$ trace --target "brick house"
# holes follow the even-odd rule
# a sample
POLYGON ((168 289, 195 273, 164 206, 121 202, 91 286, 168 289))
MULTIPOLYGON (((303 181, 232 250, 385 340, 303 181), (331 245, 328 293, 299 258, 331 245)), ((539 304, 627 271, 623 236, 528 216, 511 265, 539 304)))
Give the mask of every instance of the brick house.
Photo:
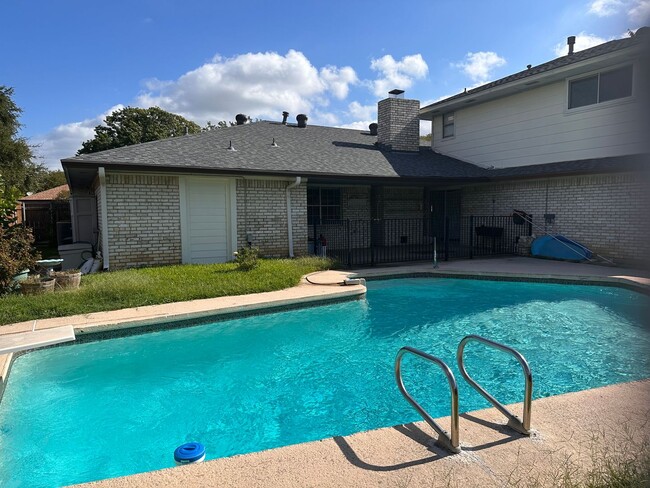
POLYGON ((647 124, 640 109, 645 95, 640 88, 648 80, 643 48, 648 38, 645 27, 637 35, 564 56, 422 108, 417 100, 403 99, 399 89, 378 104, 378 122, 365 131, 308 125, 306 116, 298 115, 296 123, 265 121, 120 148, 62 160, 72 195, 73 230, 75 239, 97 242, 105 257, 105 266, 114 269, 136 266, 228 261, 236 249, 249 244, 259 247, 266 256, 282 257, 314 252, 323 236, 331 253, 351 265, 430 258, 433 244, 450 257, 477 253, 480 249, 513 251, 517 236, 548 231, 561 232, 618 261, 642 261, 649 255, 647 220, 643 214, 648 196, 647 124), (433 138, 430 146, 420 146, 419 120, 431 120, 433 138), (534 225, 516 227, 511 216, 514 208, 532 214, 534 225))

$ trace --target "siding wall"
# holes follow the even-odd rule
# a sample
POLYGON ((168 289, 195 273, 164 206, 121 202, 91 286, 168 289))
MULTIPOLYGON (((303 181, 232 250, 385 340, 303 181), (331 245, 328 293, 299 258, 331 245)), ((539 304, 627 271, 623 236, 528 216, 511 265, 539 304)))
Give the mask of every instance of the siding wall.
MULTIPOLYGON (((555 214, 555 225, 547 228, 551 232, 561 233, 580 242, 604 257, 624 262, 647 263, 650 255, 650 227, 647 216, 650 200, 648 189, 649 181, 638 174, 611 174, 568 177, 496 183, 467 187, 462 190, 462 212, 463 216, 476 215, 492 215, 493 209, 495 215, 510 215, 514 209, 533 214, 535 223, 544 227, 544 213, 555 214)), ((540 234, 540 229, 532 229, 536 235, 540 234)))
MULTIPOLYGON (((263 255, 270 257, 287 257, 289 252, 288 243, 286 189, 291 182, 279 180, 261 180, 239 179, 237 183, 237 244, 239 249, 247 245, 247 235, 251 239, 252 245, 260 248, 263 255)), ((292 228, 294 244, 294 256, 307 255, 307 209, 306 184, 291 189, 292 219, 292 228)))
POLYGON ((455 116, 455 137, 442 139, 442 115, 435 117, 432 128, 433 134, 432 147, 438 152, 480 165, 493 166, 498 168, 640 153, 647 149, 647 134, 640 120, 639 103, 636 98, 618 100, 567 111, 567 81, 560 81, 552 84, 456 111, 455 116))

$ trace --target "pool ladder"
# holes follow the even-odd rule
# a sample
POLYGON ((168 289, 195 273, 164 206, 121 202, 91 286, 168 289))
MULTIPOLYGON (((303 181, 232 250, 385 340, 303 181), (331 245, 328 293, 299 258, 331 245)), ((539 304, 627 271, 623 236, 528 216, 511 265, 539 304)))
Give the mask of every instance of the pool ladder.
MULTIPOLYGON (((533 383, 531 370, 525 358, 516 349, 477 335, 468 335, 461 340, 458 347, 456 356, 459 369, 464 379, 507 418, 509 427, 524 435, 531 435, 530 425, 532 402, 532 389, 533 383), (497 400, 469 375, 464 364, 464 354, 465 346, 470 342, 478 342, 490 347, 507 353, 515 357, 522 367, 525 381, 523 415, 523 420, 516 416, 497 400)), ((461 452, 459 437, 458 386, 452 371, 443 360, 415 348, 404 346, 398 352, 395 362, 395 375, 397 384, 400 391, 405 398, 422 417, 425 421, 438 435, 437 444, 453 453, 461 452), (411 354, 435 364, 442 370, 446 377, 450 388, 451 398, 451 417, 450 433, 443 429, 408 392, 404 385, 402 377, 402 360, 405 354, 411 354)))

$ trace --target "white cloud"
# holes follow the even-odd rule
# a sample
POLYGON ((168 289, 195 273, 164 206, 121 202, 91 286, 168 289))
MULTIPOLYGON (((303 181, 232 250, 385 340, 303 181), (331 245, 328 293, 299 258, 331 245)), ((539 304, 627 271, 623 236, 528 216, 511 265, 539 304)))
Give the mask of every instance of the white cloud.
POLYGON ((474 52, 470 52, 466 54, 465 61, 452 64, 452 66, 459 68, 476 83, 480 84, 488 81, 492 74, 493 70, 506 64, 506 60, 495 53, 490 51, 474 52))
POLYGON ((338 125, 337 127, 342 128, 353 129, 363 131, 368 131, 369 129, 369 125, 374 122, 377 122, 374 120, 362 120, 358 121, 355 121, 350 123, 338 125))
MULTIPOLYGON (((602 38, 593 34, 589 34, 584 31, 577 35, 576 36, 576 40, 574 48, 574 52, 575 52, 590 48, 608 41, 614 39, 614 37, 607 39, 602 38)), ((554 52, 558 56, 564 56, 568 54, 568 47, 566 41, 555 44, 554 52)))
POLYGON ((341 100, 347 98, 349 91, 349 86, 355 84, 359 81, 355 72, 351 67, 338 68, 334 66, 326 66, 320 70, 320 74, 321 78, 327 87, 337 99, 341 100))
POLYGON ((420 123, 420 135, 423 136, 432 133, 432 125, 431 121, 421 120, 420 123))
POLYGON ((365 121, 365 120, 376 119, 377 115, 377 104, 367 105, 363 105, 356 101, 352 101, 348 106, 348 115, 354 119, 359 119, 365 121))
POLYGON ((286 110, 293 114, 313 112, 315 106, 327 106, 329 95, 342 100, 347 96, 350 85, 358 82, 355 71, 350 67, 326 66, 319 71, 301 52, 290 50, 285 56, 273 52, 244 54, 229 58, 216 57, 208 63, 183 75, 174 81, 149 81, 146 85, 147 91, 137 98, 137 104, 144 107, 157 106, 203 124, 208 121, 232 120, 237 113, 244 113, 254 118, 268 118, 279 119, 282 111, 286 110))
POLYGON ((594 0, 590 5, 588 12, 601 17, 605 17, 613 15, 617 13, 623 5, 623 2, 620 0, 594 0))
POLYGON ((115 111, 125 107, 122 105, 116 105, 105 112, 95 117, 78 122, 74 122, 60 125, 55 128, 47 134, 39 135, 32 138, 30 142, 38 146, 33 150, 38 160, 51 169, 60 169, 60 159, 74 156, 77 150, 81 148, 82 143, 94 136, 94 128, 102 123, 105 117, 115 111))
POLYGON ((378 59, 371 60, 371 69, 379 73, 379 77, 370 83, 373 92, 376 96, 385 97, 388 91, 395 88, 405 90, 411 87, 414 81, 426 77, 428 73, 428 66, 420 54, 404 56, 400 61, 396 61, 391 55, 386 55, 378 59))
POLYGON ((638 0, 633 2, 628 11, 628 16, 630 20, 634 22, 638 25, 647 25, 650 21, 650 0, 638 0))
POLYGON ((602 17, 606 17, 615 15, 625 13, 629 19, 637 25, 646 25, 650 19, 650 0, 594 0, 589 6, 589 13, 602 17))
POLYGON ((309 117, 308 123, 314 125, 335 126, 340 122, 338 117, 336 114, 329 112, 323 112, 315 109, 309 117))

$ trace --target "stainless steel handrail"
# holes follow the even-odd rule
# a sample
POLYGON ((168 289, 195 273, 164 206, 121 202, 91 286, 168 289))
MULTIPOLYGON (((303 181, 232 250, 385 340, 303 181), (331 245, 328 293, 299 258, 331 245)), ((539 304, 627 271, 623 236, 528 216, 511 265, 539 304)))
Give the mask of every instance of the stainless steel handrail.
POLYGON ((431 427, 438 435, 437 443, 447 450, 453 453, 457 453, 461 452, 459 441, 459 423, 458 390, 457 383, 453 374, 449 367, 440 359, 415 348, 405 346, 398 351, 395 362, 395 374, 398 387, 400 391, 405 398, 431 427), (440 426, 434 420, 413 398, 407 391, 402 380, 401 367, 401 362, 403 357, 407 352, 423 358, 438 365, 444 373, 450 386, 451 394, 451 435, 440 426))
POLYGON ((508 418, 508 426, 525 435, 530 435, 530 431, 532 400, 532 392, 533 384, 532 373, 526 359, 517 350, 505 345, 477 335, 468 335, 462 339, 458 346, 457 355, 457 360, 459 369, 464 379, 496 408, 508 418), (512 413, 502 404, 491 395, 474 380, 470 377, 465 368, 463 354, 466 344, 472 341, 479 342, 508 353, 515 357, 522 367, 525 380, 524 402, 523 409, 523 421, 518 417, 512 413))

